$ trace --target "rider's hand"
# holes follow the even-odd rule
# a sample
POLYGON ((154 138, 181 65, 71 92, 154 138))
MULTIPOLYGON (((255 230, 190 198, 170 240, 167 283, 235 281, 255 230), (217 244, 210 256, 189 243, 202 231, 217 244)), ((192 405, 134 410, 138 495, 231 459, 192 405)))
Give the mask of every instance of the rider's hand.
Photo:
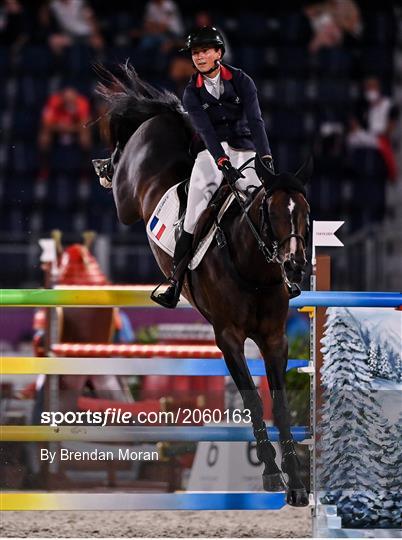
POLYGON ((275 174, 275 172, 273 160, 272 156, 265 156, 261 158, 261 160, 266 168, 273 174, 275 174))
POLYGON ((225 179, 230 185, 234 186, 236 182, 239 178, 246 178, 243 174, 231 164, 229 158, 225 157, 221 158, 217 161, 218 167, 222 172, 225 179))

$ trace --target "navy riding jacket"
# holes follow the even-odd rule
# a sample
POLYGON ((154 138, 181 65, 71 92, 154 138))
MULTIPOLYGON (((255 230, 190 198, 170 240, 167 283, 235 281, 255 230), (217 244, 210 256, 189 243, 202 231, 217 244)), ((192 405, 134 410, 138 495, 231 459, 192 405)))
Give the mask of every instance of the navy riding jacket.
POLYGON ((258 100, 256 87, 252 79, 242 70, 226 65, 221 65, 221 81, 225 90, 218 99, 211 95, 205 87, 203 77, 199 72, 193 75, 184 92, 183 103, 185 109, 189 115, 192 125, 200 136, 195 142, 194 150, 196 154, 207 148, 216 161, 226 154, 220 142, 227 141, 230 146, 236 149, 255 150, 260 156, 271 155, 271 152, 258 100))

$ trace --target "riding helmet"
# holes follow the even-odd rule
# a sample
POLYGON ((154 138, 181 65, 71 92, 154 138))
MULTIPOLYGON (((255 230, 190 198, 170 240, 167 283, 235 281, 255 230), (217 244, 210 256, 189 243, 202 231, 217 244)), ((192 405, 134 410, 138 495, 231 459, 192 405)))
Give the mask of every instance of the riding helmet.
POLYGON ((206 26, 189 34, 186 40, 185 46, 179 51, 184 52, 191 51, 192 48, 200 46, 210 46, 215 47, 221 49, 223 57, 225 51, 225 45, 224 40, 221 34, 215 27, 210 26, 206 26))

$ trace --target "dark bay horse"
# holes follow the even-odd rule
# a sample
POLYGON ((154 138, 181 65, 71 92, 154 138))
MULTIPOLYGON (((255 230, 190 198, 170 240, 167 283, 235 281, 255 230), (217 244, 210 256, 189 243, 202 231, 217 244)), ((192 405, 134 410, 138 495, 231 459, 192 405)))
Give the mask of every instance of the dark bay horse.
MULTIPOLYGON (((308 232, 309 207, 304 195, 304 184, 312 172, 307 164, 295 174, 286 173, 272 176, 255 195, 248 207, 248 214, 266 245, 272 247, 276 241, 278 254, 271 263, 262 254, 243 214, 229 215, 223 225, 231 257, 224 257, 221 249, 214 241, 197 269, 187 273, 183 294, 213 326, 217 343, 243 400, 244 407, 250 410, 259 459, 264 463, 263 484, 266 491, 287 491, 287 502, 295 507, 308 505, 307 492, 300 478, 300 467, 290 429, 290 417, 285 388, 285 375, 288 356, 288 346, 285 332, 289 302, 289 294, 285 281, 300 282, 306 262, 305 251, 308 232), (248 369, 244 352, 245 338, 251 338, 259 347, 263 356, 273 402, 274 421, 279 431, 282 458, 281 470, 288 475, 286 481, 275 461, 275 450, 268 438, 263 416, 262 402, 248 369)), ((147 223, 161 197, 171 186, 190 175, 193 161, 189 154, 189 147, 194 134, 178 99, 168 92, 158 90, 140 79, 133 68, 125 64, 122 79, 110 74, 110 83, 98 84, 98 90, 110 103, 110 130, 112 143, 119 148, 112 185, 119 220, 124 224, 129 225, 140 219, 147 223)), ((171 271, 172 259, 150 240, 151 248, 160 267, 167 277, 171 271)))

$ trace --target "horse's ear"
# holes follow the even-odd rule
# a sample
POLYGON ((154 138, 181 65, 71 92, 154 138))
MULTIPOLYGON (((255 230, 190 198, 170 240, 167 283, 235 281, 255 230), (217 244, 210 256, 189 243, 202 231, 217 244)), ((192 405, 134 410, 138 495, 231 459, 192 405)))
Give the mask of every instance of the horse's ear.
POLYGON ((310 154, 304 163, 296 173, 295 175, 304 185, 312 178, 314 166, 312 154, 310 154))

